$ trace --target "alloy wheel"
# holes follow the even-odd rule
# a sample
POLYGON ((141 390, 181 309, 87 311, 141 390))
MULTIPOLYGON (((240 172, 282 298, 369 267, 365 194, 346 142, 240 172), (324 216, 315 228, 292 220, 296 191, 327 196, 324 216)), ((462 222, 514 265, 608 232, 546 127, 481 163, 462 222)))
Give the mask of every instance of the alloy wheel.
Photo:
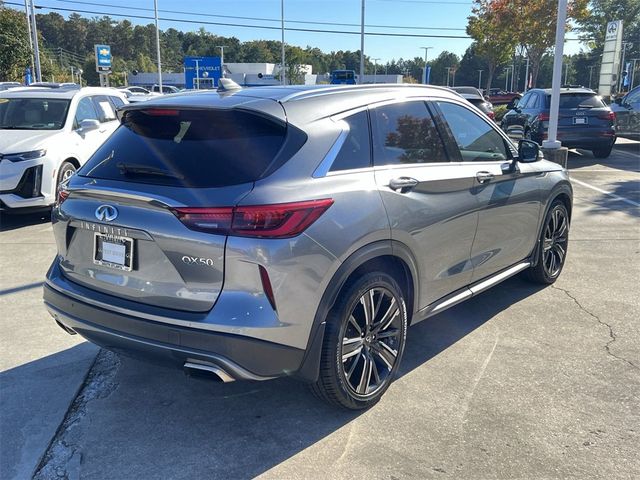
POLYGON ((386 385, 390 379, 394 366, 397 362, 402 330, 402 315, 398 300, 388 289, 381 287, 374 287, 365 292, 354 306, 341 332, 342 343, 340 350, 343 377, 352 395, 362 398, 373 395, 386 385))
POLYGON ((563 208, 557 207, 551 212, 545 228, 543 242, 543 264, 546 274, 551 278, 556 277, 561 271, 566 255, 568 240, 568 232, 569 228, 567 215, 563 208))

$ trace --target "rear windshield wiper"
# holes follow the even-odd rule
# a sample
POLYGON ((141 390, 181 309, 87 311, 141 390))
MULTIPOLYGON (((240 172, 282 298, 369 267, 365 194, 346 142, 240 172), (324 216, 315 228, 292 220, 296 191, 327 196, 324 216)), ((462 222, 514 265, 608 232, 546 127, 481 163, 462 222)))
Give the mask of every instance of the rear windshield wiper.
POLYGON ((184 175, 157 168, 144 165, 133 164, 129 164, 120 162, 116 165, 119 170, 121 174, 126 175, 130 174, 147 175, 151 175, 167 177, 174 178, 182 180, 184 179, 184 175))

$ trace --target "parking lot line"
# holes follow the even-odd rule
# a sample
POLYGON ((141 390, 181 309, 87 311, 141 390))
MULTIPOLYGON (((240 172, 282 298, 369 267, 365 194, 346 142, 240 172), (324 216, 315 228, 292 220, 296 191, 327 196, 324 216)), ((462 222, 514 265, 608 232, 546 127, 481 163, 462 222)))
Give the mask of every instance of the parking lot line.
POLYGON ((591 189, 606 195, 618 201, 620 201, 636 207, 640 207, 640 203, 631 200, 613 193, 612 193, 576 179, 572 177, 571 182, 591 189))

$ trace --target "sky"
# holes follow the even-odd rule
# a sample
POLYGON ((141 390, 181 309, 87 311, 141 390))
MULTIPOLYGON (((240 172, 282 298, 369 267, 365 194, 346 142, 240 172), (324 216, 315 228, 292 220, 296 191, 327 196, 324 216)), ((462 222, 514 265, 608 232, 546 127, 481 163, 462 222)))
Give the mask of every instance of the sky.
MULTIPOLYGON (((424 47, 430 47, 427 58, 432 59, 445 50, 462 56, 472 40, 464 38, 377 36, 372 33, 389 33, 409 35, 466 36, 465 29, 472 5, 471 0, 365 0, 365 21, 366 27, 365 54, 372 58, 380 58, 379 63, 400 58, 424 57, 424 47)), ((238 37, 241 41, 256 40, 280 40, 281 0, 158 0, 160 29, 174 28, 184 31, 194 31, 202 27, 217 35, 238 37), (186 19, 193 23, 176 22, 175 19, 186 19), (251 27, 229 26, 229 23, 247 25, 251 27), (262 29, 255 26, 268 26, 274 29, 262 29), (200 22, 221 23, 214 25, 200 22)), ((292 45, 317 47, 326 52, 341 50, 360 50, 360 38, 361 0, 284 0, 285 27, 307 29, 335 30, 353 32, 358 34, 290 31, 285 31, 285 42, 292 45), (327 22, 327 24, 297 22, 327 22)), ((108 14, 119 20, 114 14, 122 14, 135 24, 146 24, 153 21, 135 16, 153 16, 153 0, 35 0, 40 12, 57 11, 65 17, 75 11, 86 17, 108 14)), ((576 40, 565 44, 565 54, 579 53, 581 45, 576 40)), ((21 4, 23 0, 6 0, 21 4)))

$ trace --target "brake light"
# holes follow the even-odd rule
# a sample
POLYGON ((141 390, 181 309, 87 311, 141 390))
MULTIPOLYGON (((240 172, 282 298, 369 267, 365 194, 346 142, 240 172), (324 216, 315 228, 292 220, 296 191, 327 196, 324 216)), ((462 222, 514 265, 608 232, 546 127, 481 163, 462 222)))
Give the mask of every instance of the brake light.
POLYGON ((493 111, 489 111, 488 110, 487 115, 491 120, 495 120, 495 112, 493 111))
POLYGON ((549 121, 550 117, 549 113, 545 112, 543 112, 538 114, 538 121, 542 122, 545 121, 549 121))
POLYGON ((611 111, 607 111, 609 112, 603 112, 600 114, 598 116, 599 119, 608 120, 612 122, 615 122, 616 118, 616 116, 615 112, 611 111))
POLYGON ((57 194, 57 199, 56 203, 58 207, 59 206, 67 199, 69 195, 69 191, 63 188, 59 188, 57 194))
POLYGON ((142 112, 148 115, 153 116, 178 116, 180 112, 176 109, 169 109, 151 108, 153 109, 148 109, 142 110, 142 112))
POLYGON ((177 208, 173 210, 174 214, 190 229, 212 233, 240 236, 272 238, 286 238, 293 237, 301 233, 317 220, 333 203, 332 199, 317 200, 269 205, 229 207, 217 208, 200 207, 188 208, 177 208))

